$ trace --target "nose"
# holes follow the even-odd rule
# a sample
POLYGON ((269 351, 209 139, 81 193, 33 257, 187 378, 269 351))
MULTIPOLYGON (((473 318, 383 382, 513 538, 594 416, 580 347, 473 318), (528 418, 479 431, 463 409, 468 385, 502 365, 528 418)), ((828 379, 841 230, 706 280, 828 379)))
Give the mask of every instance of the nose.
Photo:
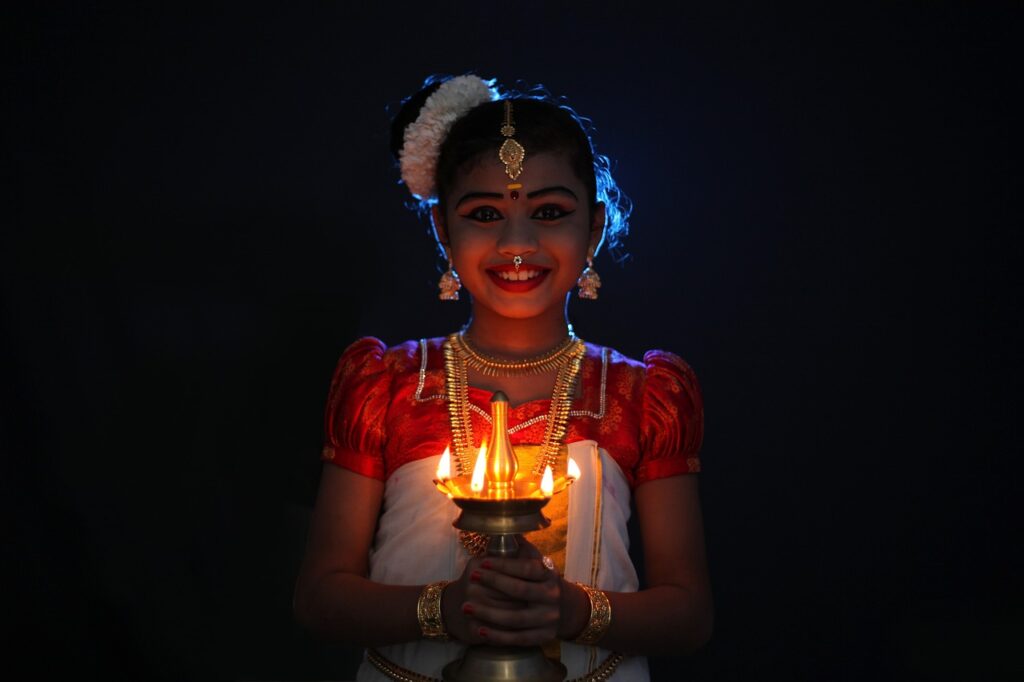
POLYGON ((510 258, 517 256, 525 256, 536 252, 539 249, 537 227, 527 215, 514 215, 506 220, 497 244, 498 252, 510 258))

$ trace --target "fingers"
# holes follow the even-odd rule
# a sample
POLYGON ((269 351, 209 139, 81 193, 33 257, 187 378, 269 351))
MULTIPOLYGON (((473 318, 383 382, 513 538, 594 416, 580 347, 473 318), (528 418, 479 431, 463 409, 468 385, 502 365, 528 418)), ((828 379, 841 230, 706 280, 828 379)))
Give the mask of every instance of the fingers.
POLYGON ((491 569, 480 568, 475 571, 471 579, 482 586, 494 590, 511 599, 529 603, 558 604, 560 599, 561 587, 557 572, 548 570, 537 560, 501 560, 501 564, 494 562, 491 569))
POLYGON ((527 608, 513 609, 494 608, 468 603, 463 605, 463 613, 467 615, 467 624, 472 638, 466 643, 483 643, 524 646, 543 644, 556 638, 558 630, 558 611, 555 607, 539 605, 527 608))
POLYGON ((532 629, 553 628, 557 626, 559 618, 558 608, 548 605, 537 604, 525 608, 513 609, 499 608, 478 604, 469 603, 470 611, 475 619, 496 629, 505 630, 527 630, 532 629))
POLYGON ((482 561, 478 570, 483 573, 490 571, 495 571, 524 580, 537 581, 543 581, 550 580, 555 572, 545 564, 544 557, 537 553, 536 557, 507 559, 497 558, 489 558, 482 561))

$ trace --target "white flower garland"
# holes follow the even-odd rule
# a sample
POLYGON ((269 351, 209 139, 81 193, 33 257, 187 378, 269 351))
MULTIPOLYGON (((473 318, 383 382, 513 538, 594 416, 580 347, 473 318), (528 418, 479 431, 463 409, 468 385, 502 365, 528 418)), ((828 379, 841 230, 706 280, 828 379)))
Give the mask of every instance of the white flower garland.
POLYGON ((487 81, 475 75, 463 75, 451 79, 441 84, 426 100, 415 121, 407 126, 404 133, 402 149, 399 154, 401 177, 412 194, 420 200, 436 199, 436 169, 441 146, 454 122, 476 106, 499 98, 498 92, 493 87, 493 81, 487 81))

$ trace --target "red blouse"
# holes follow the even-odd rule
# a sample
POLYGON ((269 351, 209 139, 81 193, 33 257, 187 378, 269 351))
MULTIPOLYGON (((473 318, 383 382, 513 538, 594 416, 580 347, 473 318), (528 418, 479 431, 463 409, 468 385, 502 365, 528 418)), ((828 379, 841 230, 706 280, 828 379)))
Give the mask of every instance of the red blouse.
MULTIPOLYGON (((388 348, 377 338, 365 337, 350 345, 341 356, 332 379, 325 414, 325 444, 321 458, 361 474, 384 480, 405 463, 441 454, 451 441, 442 346, 445 338, 410 341, 388 348)), ((592 439, 609 452, 623 470, 632 487, 653 479, 700 471, 699 451, 703 434, 703 406, 698 382, 691 368, 679 356, 663 351, 647 351, 642 364, 608 348, 587 343, 581 372, 582 394, 572 402, 565 443, 592 439)), ((509 408, 508 422, 512 444, 542 442, 551 399, 540 399, 509 408)), ((470 386, 469 400, 484 413, 489 414, 491 392, 470 386)), ((470 411, 476 447, 491 427, 476 409, 470 411)))

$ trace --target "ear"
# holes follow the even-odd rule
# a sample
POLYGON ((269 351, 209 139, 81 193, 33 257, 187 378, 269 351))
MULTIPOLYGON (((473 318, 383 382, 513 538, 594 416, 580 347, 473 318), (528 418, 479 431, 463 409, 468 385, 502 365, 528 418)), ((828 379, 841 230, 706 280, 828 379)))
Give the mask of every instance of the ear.
POLYGON ((442 254, 446 259, 449 247, 449 237, 442 213, 437 202, 431 206, 430 212, 432 225, 435 239, 442 254))
POLYGON ((596 255, 603 243, 604 239, 606 215, 605 202, 598 202, 595 206, 591 228, 589 248, 591 253, 596 255))

